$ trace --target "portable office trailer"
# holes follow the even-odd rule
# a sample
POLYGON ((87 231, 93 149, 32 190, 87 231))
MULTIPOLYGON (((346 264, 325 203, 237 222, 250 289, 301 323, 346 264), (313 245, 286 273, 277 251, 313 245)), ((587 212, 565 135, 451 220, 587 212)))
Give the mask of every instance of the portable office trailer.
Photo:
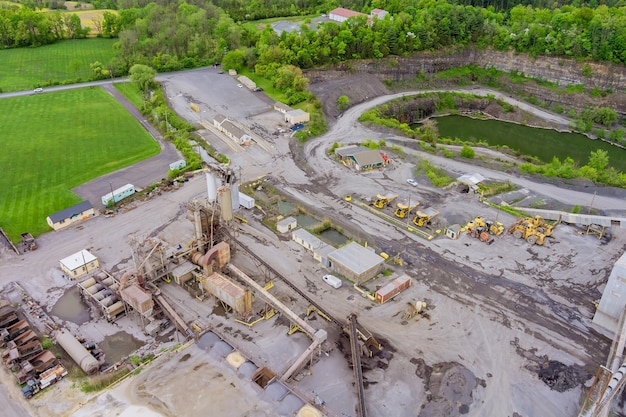
POLYGON ((107 194, 101 197, 102 204, 106 206, 112 203, 112 202, 116 203, 129 196, 136 192, 135 186, 132 184, 127 184, 115 190, 111 193, 107 193, 107 194))

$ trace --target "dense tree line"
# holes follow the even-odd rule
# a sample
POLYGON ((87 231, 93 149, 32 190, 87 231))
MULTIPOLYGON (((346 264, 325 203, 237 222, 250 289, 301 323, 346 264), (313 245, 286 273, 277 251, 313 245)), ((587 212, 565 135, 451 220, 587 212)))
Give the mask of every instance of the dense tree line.
MULTIPOLYGON (((150 65, 159 71, 181 69, 220 61, 225 53, 242 48, 244 65, 264 71, 267 65, 294 65, 304 69, 355 58, 379 58, 391 55, 406 55, 415 51, 432 50, 455 46, 492 47, 499 50, 513 49, 533 55, 552 55, 626 63, 626 7, 612 8, 603 5, 596 8, 565 6, 553 9, 542 9, 519 5, 507 11, 449 3, 444 0, 375 0, 368 6, 384 7, 394 14, 385 19, 368 22, 367 17, 356 17, 342 23, 326 22, 313 29, 303 25, 299 33, 283 33, 280 37, 269 27, 260 33, 236 23, 218 7, 205 0, 171 2, 160 0, 141 7, 122 8, 118 14, 105 13, 102 28, 103 36, 119 37, 119 67, 114 73, 119 74, 135 63, 150 65)), ((79 37, 85 35, 62 15, 53 13, 36 13, 31 9, 23 8, 0 9, 0 34, 4 47, 46 44, 68 36, 79 37)), ((280 1, 254 0, 258 10, 266 10, 270 7, 282 7, 280 1)), ((118 5, 131 5, 148 0, 118 0, 118 5)), ((242 8, 245 1, 237 0, 242 8)), ((301 0, 303 7, 310 3, 301 0)))
POLYGON ((59 12, 47 13, 42 13, 26 7, 0 8, 0 45, 5 48, 35 46, 45 45, 67 38, 85 38, 89 32, 89 28, 83 28, 77 14, 63 14, 59 12))

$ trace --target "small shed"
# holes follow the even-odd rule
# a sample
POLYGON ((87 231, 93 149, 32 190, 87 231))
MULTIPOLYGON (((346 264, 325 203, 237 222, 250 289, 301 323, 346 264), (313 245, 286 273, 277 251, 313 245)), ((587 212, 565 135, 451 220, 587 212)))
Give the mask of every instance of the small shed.
POLYGON ((453 224, 446 228, 446 229, 445 233, 447 237, 453 240, 459 239, 461 232, 461 226, 458 224, 453 224))
POLYGON ((253 197, 249 196, 245 193, 239 192, 239 205, 247 209, 253 209, 255 206, 255 200, 253 197))
POLYGON ((285 114, 285 122, 292 124, 304 123, 309 121, 310 117, 309 113, 304 111, 300 109, 288 111, 285 114))
POLYGON ((412 279, 407 275, 402 275, 379 289, 375 294, 375 298, 378 302, 382 304, 391 299, 409 287, 412 283, 412 279))
POLYGON ((95 210, 89 201, 83 201, 83 202, 52 214, 46 218, 48 225, 55 230, 60 230, 76 222, 80 222, 96 215, 95 210))
POLYGON ((290 216, 290 217, 285 218, 277 222, 276 227, 279 233, 286 233, 296 228, 297 226, 297 222, 296 218, 290 216))
POLYGON ((382 269, 385 259, 374 252, 372 249, 366 248, 356 242, 352 242, 336 250, 328 255, 331 270, 351 280, 357 284, 365 282, 377 275, 382 269))
POLYGON ((60 260, 60 266, 62 271, 71 279, 75 279, 96 269, 99 268, 99 263, 98 258, 85 249, 60 260))
POLYGON ((281 102, 275 102, 273 107, 274 109, 275 110, 281 113, 285 114, 288 112, 294 110, 289 106, 281 102))
POLYGON ((484 181, 485 179, 481 174, 477 173, 472 174, 468 173, 461 176, 456 179, 457 183, 465 184, 471 189, 475 191, 478 187, 478 184, 484 181))

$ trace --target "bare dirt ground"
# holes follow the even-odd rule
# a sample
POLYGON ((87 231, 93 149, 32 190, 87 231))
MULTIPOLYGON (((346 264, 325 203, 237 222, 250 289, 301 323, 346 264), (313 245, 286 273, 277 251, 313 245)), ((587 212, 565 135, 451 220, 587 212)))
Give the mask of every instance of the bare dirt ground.
MULTIPOLYGON (((277 131, 277 120, 256 93, 236 88, 232 79, 211 70, 170 77, 166 83, 168 95, 179 100, 177 111, 195 121, 224 111, 253 127, 271 147, 269 152, 258 145, 236 152, 223 140, 205 131, 212 145, 230 156, 232 165, 245 182, 263 175, 289 199, 316 214, 329 218, 369 246, 403 258, 404 266, 388 265, 394 275, 368 283, 372 289, 405 272, 414 279, 411 288, 384 305, 374 305, 347 285, 335 291, 320 280, 324 270, 305 250, 285 237, 278 237, 258 221, 261 212, 240 212, 250 223, 237 227, 238 238, 309 294, 335 317, 342 319, 356 311, 360 322, 383 342, 383 350, 364 362, 366 405, 371 416, 576 416, 585 385, 605 359, 612 336, 591 324, 594 311, 593 302, 600 295, 614 262, 626 249, 626 236, 615 232, 611 241, 602 241, 561 224, 545 247, 532 246, 509 235, 498 237, 491 247, 463 235, 459 240, 436 239, 428 242, 342 199, 347 194, 366 199, 380 192, 392 191, 437 208, 444 223, 465 222, 478 215, 510 224, 514 219, 485 206, 472 195, 430 188, 425 182, 413 188, 406 183, 422 153, 412 148, 405 139, 370 130, 355 120, 362 111, 390 99, 378 85, 366 93, 367 101, 353 107, 336 119, 327 134, 302 146, 277 131), (405 153, 384 170, 357 174, 327 157, 324 152, 333 142, 350 143, 366 138, 387 140, 404 148, 405 153), (419 319, 404 319, 406 306, 419 300, 427 303, 427 314, 419 319), (248 95, 256 111, 232 110, 246 102, 248 95), (200 112, 189 112, 189 101, 199 104, 200 112), (220 86, 213 89, 191 88, 212 83, 220 86)), ((32 416, 178 416, 183 415, 246 416, 293 415, 298 405, 323 401, 327 416, 355 416, 355 399, 346 340, 339 330, 315 315, 308 319, 312 326, 327 329, 333 350, 314 364, 310 372, 299 375, 289 386, 297 394, 285 401, 252 383, 244 370, 235 370, 224 361, 228 350, 221 344, 192 346, 177 353, 167 353, 150 366, 114 388, 97 395, 84 395, 68 379, 26 404, 8 374, 1 377, 12 403, 20 403, 32 416)), ((0 265, 1 284, 19 281, 40 303, 54 303, 48 292, 61 292, 71 284, 61 279, 57 260, 85 247, 97 253, 105 268, 121 271, 130 264, 129 237, 159 237, 173 246, 190 241, 193 228, 185 217, 187 201, 207 196, 202 177, 195 177, 182 188, 138 205, 111 218, 101 216, 75 228, 40 237, 40 250, 20 256, 5 254, 0 265)), ((251 329, 217 313, 211 300, 200 302, 184 299, 185 292, 171 283, 162 289, 179 302, 180 313, 189 321, 198 320, 220 332, 256 366, 265 365, 279 373, 309 345, 303 333, 286 336, 288 325, 281 317, 260 323, 251 329)), ((481 167, 479 172, 491 180, 509 179, 531 198, 549 198, 562 205, 586 204, 594 196, 584 190, 572 190, 481 167)), ((302 316, 308 307, 289 289, 278 284, 272 292, 302 316)), ((594 206, 624 214, 623 197, 597 194, 594 206)), ((477 170, 463 162, 426 156, 455 175, 477 170)), ((264 272, 238 252, 232 261, 253 276, 262 277, 264 272)), ((137 332, 128 319, 119 326, 137 332)))

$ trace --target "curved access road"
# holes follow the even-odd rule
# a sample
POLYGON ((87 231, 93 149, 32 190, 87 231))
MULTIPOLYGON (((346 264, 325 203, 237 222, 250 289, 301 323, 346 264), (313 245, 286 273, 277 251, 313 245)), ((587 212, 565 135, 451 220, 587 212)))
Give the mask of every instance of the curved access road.
MULTIPOLYGON (((468 90, 427 90, 407 92, 381 96, 355 106, 346 111, 329 130, 326 134, 305 144, 305 155, 308 163, 319 175, 331 171, 336 164, 328 158, 324 157, 326 150, 335 142, 342 144, 354 143, 356 139, 361 140, 367 138, 375 140, 384 139, 391 139, 399 143, 413 141, 404 137, 380 133, 373 130, 358 121, 359 116, 364 112, 390 100, 405 96, 428 92, 441 91, 467 92, 468 90)), ((572 190, 551 184, 534 181, 530 179, 487 168, 476 168, 473 164, 462 161, 411 150, 421 156, 427 157, 432 163, 460 175, 465 173, 479 171, 485 178, 501 181, 507 180, 521 187, 530 189, 536 192, 550 197, 569 205, 589 205, 593 202, 593 206, 606 211, 615 211, 625 214, 624 195, 615 196, 594 194, 595 189, 588 192, 572 190)), ((471 90, 472 94, 485 95, 493 95, 507 102, 544 119, 566 126, 570 120, 561 116, 553 114, 522 102, 496 91, 480 88, 471 90)), ((622 190, 612 190, 619 194, 622 190)))

